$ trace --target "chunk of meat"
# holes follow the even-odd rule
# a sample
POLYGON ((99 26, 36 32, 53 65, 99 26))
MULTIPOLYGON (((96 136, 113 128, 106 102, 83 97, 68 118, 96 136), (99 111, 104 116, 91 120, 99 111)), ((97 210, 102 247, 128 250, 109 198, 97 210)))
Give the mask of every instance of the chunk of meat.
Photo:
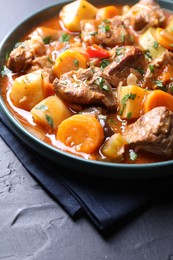
POLYGON ((45 69, 43 70, 51 71, 52 69, 52 65, 53 67, 54 62, 49 56, 45 55, 43 55, 45 56, 37 57, 33 60, 30 68, 27 72, 30 72, 35 71, 41 69, 45 69))
POLYGON ((111 136, 115 133, 114 132, 109 125, 106 120, 107 117, 103 114, 102 113, 102 108, 98 107, 99 108, 94 107, 91 107, 87 108, 85 110, 81 111, 82 114, 86 114, 95 116, 99 121, 103 128, 104 132, 105 139, 106 138, 111 136))
MULTIPOLYGON (((161 55, 161 56, 153 60, 149 65, 144 76, 142 87, 152 89, 161 89, 166 90, 169 92, 169 87, 171 83, 172 86, 173 66, 173 53, 167 50, 161 55), (170 74, 167 74, 172 76, 166 77, 166 73, 166 72, 170 74)), ((170 93, 171 95, 172 93, 172 92, 170 93)))
POLYGON ((14 72, 19 72, 23 71, 31 66, 32 64, 33 59, 39 56, 41 56, 45 54, 46 52, 46 48, 44 43, 41 37, 34 37, 31 39, 27 40, 23 42, 11 52, 8 60, 7 63, 8 68, 14 72))
POLYGON ((103 105, 110 109, 115 109, 116 105, 116 101, 115 98, 114 93, 110 84, 102 77, 102 73, 101 69, 97 68, 92 68, 84 69, 80 69, 76 71, 72 71, 61 75, 60 79, 56 78, 53 83, 54 85, 55 92, 65 100, 71 103, 84 104, 86 105, 91 104, 96 104, 103 105))
POLYGON ((148 29, 150 27, 157 26, 161 26, 165 20, 165 15, 163 11, 159 5, 153 0, 140 0, 136 5, 132 6, 128 13, 127 12, 124 16, 123 15, 126 26, 132 26, 132 29, 140 33, 142 33, 148 29))
POLYGON ((124 136, 129 143, 131 147, 133 147, 136 151, 141 150, 149 151, 150 152, 161 155, 169 156, 173 154, 173 113, 165 107, 156 107, 147 113, 142 116, 134 123, 129 125, 125 131, 124 136))
POLYGON ((148 62, 143 53, 139 48, 132 46, 126 46, 124 47, 115 47, 114 50, 115 56, 113 61, 104 69, 103 74, 106 79, 114 86, 115 86, 116 88, 121 81, 122 85, 127 85, 127 79, 130 74, 135 74, 135 76, 140 80, 142 75, 138 72, 144 70, 148 63, 148 62))
POLYGON ((82 39, 86 45, 98 44, 102 44, 103 46, 112 47, 116 46, 117 45, 131 45, 134 43, 132 35, 130 33, 124 23, 121 16, 115 16, 114 18, 101 21, 94 20, 82 20, 81 23, 81 35, 82 39))

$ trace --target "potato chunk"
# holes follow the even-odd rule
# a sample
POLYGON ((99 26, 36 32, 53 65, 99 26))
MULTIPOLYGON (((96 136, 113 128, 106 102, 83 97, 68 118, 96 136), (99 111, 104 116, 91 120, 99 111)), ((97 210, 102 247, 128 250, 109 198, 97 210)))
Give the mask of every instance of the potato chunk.
POLYGON ((97 8, 88 2, 84 0, 78 0, 66 5, 62 8, 62 9, 60 13, 60 17, 64 25, 68 30, 73 31, 80 31, 80 21, 84 19, 91 19, 95 18, 96 12, 97 12, 97 8))
POLYGON ((140 117, 143 112, 143 103, 146 96, 148 95, 149 91, 140 87, 136 85, 131 85, 121 87, 123 86, 118 87, 117 94, 118 101, 119 107, 119 116, 125 119, 135 119, 140 117))
POLYGON ((13 84, 12 87, 10 96, 13 104, 17 107, 30 111, 37 103, 41 101, 44 97, 43 85, 44 85, 42 72, 43 71, 39 70, 25 75, 23 75, 15 79, 13 84))
POLYGON ((56 129, 61 122, 65 119, 72 115, 71 111, 69 109, 63 102, 60 98, 55 95, 54 96, 50 96, 46 98, 36 105, 31 111, 32 117, 33 115, 34 121, 38 124, 45 126, 43 127, 49 128, 56 129))

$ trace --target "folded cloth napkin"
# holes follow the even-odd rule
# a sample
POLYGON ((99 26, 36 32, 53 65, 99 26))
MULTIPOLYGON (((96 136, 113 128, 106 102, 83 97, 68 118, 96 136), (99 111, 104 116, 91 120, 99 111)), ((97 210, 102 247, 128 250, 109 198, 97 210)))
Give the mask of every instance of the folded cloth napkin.
POLYGON ((148 180, 134 180, 130 181, 124 180, 116 180, 104 179, 96 177, 86 176, 81 172, 80 174, 61 166, 57 165, 38 154, 24 144, 15 136, 4 115, 0 111, 0 135, 17 157, 26 169, 59 204, 61 204, 71 217, 75 217, 85 212, 90 219, 100 231, 106 232, 114 227, 118 227, 124 221, 127 223, 131 216, 145 206, 149 205, 158 195, 166 189, 168 189, 173 182, 171 178, 167 178, 148 180))

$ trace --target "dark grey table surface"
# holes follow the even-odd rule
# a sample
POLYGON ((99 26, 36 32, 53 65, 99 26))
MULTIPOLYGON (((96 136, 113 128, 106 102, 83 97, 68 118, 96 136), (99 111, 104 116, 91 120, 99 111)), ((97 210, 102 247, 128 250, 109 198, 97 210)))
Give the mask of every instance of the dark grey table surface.
MULTIPOLYGON (((101 260, 105 259, 118 260, 173 260, 173 192, 169 191, 146 210, 119 230, 114 233, 114 235, 106 239, 101 236, 87 219, 83 218, 74 222, 59 205, 54 202, 26 171, 15 156, 0 138, 0 259, 7 260, 29 260, 33 259, 48 260, 101 260)), ((55 0, 0 0, 0 41, 13 28, 23 20, 34 12, 56 2, 55 0)))

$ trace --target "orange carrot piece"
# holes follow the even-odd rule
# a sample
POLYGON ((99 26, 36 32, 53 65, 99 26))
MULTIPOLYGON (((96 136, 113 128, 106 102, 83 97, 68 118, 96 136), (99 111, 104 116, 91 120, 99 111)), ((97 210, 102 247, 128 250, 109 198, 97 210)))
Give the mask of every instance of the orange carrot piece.
POLYGON ((97 13, 96 14, 96 19, 98 20, 102 20, 111 18, 117 15, 118 15, 118 10, 115 6, 111 5, 109 6, 108 6, 98 9, 97 13))
POLYGON ((159 90, 153 90, 147 95, 145 100, 144 103, 144 113, 148 112, 149 111, 155 107, 161 106, 165 106, 166 107, 171 111, 173 112, 173 96, 163 91, 159 90))
POLYGON ((53 73, 58 77, 59 77, 63 74, 72 70, 76 70, 80 68, 87 68, 87 60, 85 56, 80 53, 76 51, 71 50, 67 50, 60 54, 55 63, 53 67, 53 73))
POLYGON ((57 132, 56 139, 60 141, 66 145, 66 146, 76 148, 74 149, 78 152, 83 152, 89 154, 93 153, 102 145, 104 138, 104 132, 102 127, 98 120, 93 116, 78 114, 79 115, 74 115, 63 121, 59 126, 57 132))
POLYGON ((167 31, 162 28, 157 28, 156 31, 155 35, 156 39, 160 45, 161 45, 169 50, 172 50, 173 52, 173 34, 167 31))

